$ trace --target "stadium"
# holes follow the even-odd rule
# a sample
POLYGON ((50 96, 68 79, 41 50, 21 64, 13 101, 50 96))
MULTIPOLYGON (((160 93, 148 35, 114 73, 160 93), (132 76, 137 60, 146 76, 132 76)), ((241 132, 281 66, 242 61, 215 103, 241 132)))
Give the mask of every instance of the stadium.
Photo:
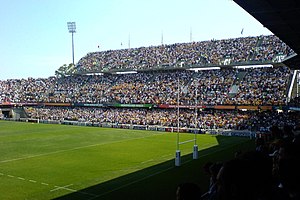
MULTIPOLYGON (((202 192, 187 189, 190 196, 194 193, 201 199, 299 199, 299 193, 299 154, 300 104, 299 90, 300 80, 297 43, 290 42, 282 32, 277 33, 274 27, 274 35, 264 35, 135 48, 90 52, 76 63, 59 67, 53 77, 45 78, 11 79, 0 81, 0 140, 1 144, 0 169, 0 199, 176 199, 177 186, 184 183, 196 183, 202 192), (219 175, 218 180, 221 186, 217 189, 216 175, 212 172, 215 166, 219 175), (236 189, 231 191, 230 186, 236 189)), ((267 23, 267 16, 260 16, 262 21, 267 23)), ((248 4, 235 1, 247 8, 248 4)))

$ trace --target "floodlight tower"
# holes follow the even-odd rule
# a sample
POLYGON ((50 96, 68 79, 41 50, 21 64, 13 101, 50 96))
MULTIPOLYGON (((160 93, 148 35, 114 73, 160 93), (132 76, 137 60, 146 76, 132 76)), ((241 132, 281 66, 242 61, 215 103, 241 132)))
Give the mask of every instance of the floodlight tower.
POLYGON ((76 31, 76 26, 75 22, 67 22, 67 26, 68 26, 69 33, 72 33, 72 60, 73 62, 72 62, 74 66, 74 43, 73 35, 76 31))

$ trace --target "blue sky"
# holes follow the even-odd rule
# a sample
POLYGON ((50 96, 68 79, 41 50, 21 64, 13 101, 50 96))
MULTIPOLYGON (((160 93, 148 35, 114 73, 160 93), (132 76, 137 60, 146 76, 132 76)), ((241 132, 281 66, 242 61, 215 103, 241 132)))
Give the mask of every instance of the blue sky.
POLYGON ((163 44, 190 42, 192 32, 192 41, 198 41, 262 35, 268 35, 272 33, 240 7, 231 0, 115 0, 28 0, 24 1, 18 0, 1 0, 0 15, 0 80, 19 78, 46 78, 54 75, 55 70, 64 64, 72 63, 71 35, 67 28, 67 22, 76 22, 77 31, 74 35, 75 62, 90 52, 124 48, 128 48, 130 39, 130 47, 152 46, 161 45, 163 35, 163 44), (240 34, 243 28, 243 35, 240 34))

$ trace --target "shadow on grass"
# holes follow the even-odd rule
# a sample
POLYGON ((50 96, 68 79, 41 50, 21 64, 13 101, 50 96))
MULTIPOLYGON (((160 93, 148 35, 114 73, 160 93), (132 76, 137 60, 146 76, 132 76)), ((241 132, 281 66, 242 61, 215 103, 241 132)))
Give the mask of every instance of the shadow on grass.
MULTIPOLYGON (((203 191, 206 191, 209 181, 202 168, 204 164, 209 161, 222 161, 227 160, 233 157, 233 153, 237 150, 250 150, 253 146, 253 141, 242 138, 216 136, 219 144, 220 145, 199 151, 199 159, 195 160, 192 159, 192 154, 185 155, 181 157, 181 167, 175 167, 175 161, 174 159, 146 168, 142 170, 119 177, 106 182, 102 183, 56 198, 56 200, 92 200, 107 199, 111 200, 118 199, 140 199, 145 200, 176 199, 175 194, 177 185, 183 182, 195 182, 199 184, 203 191)), ((175 150, 174 152, 174 158, 175 156, 175 150)))

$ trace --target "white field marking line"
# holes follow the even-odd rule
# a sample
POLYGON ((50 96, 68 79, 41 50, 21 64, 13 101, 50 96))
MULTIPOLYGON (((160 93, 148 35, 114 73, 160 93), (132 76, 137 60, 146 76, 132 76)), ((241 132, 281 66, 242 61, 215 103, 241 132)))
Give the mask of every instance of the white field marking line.
MULTIPOLYGON (((50 190, 50 192, 52 192, 56 190, 62 189, 73 192, 77 192, 83 194, 95 197, 97 195, 95 194, 84 192, 83 192, 69 188, 69 187, 73 185, 74 184, 68 184, 70 185, 63 186, 59 186, 55 185, 53 190, 50 190)), ((22 177, 16 176, 15 176, 8 174, 0 173, 1 176, 5 176, 5 175, 11 178, 14 178, 19 180, 26 181, 33 183, 38 183, 45 186, 50 186, 50 184, 43 182, 39 182, 35 180, 30 179, 26 179, 22 177)))
MULTIPOLYGON (((132 182, 126 184, 114 189, 103 193, 89 199, 87 200, 92 200, 97 198, 108 194, 116 191, 126 187, 135 183, 141 182, 142 181, 151 177, 162 173, 170 170, 176 167, 174 166, 167 168, 163 170, 156 172, 147 176, 132 182)), ((227 148, 221 148, 223 149, 220 149, 215 151, 209 152, 211 153, 204 154, 200 156, 199 157, 199 158, 204 157, 213 153, 215 153, 227 148)), ((182 163, 182 165, 186 164, 194 160, 192 159, 182 163)), ((231 145, 227 147, 228 149, 228 147, 232 146, 236 146, 235 145, 231 145)))
POLYGON ((193 140, 188 140, 181 142, 178 143, 179 145, 191 142, 195 141, 195 139, 191 139, 193 140))
POLYGON ((81 194, 88 195, 94 197, 97 195, 95 194, 90 193, 79 191, 74 189, 68 188, 74 184, 68 184, 70 185, 60 186, 54 186, 55 188, 49 191, 52 192, 59 190, 66 190, 72 192, 77 192, 81 194))
POLYGON ((172 156, 172 154, 168 154, 161 156, 161 158, 164 158, 172 156))
POLYGON ((147 160, 140 163, 143 164, 154 161, 154 159, 149 159, 151 160, 147 160))
MULTIPOLYGON (((158 157, 162 159, 172 156, 172 154, 167 154, 165 155, 158 157)), ((140 163, 143 164, 154 161, 154 159, 149 159, 151 160, 147 160, 140 163)))
MULTIPOLYGON (((162 159, 167 158, 173 155, 174 154, 166 154, 159 157, 160 158, 162 159)), ((143 164, 154 161, 154 159, 149 159, 151 160, 147 160, 140 163, 143 164)))
MULTIPOLYGON (((7 177, 14 178, 20 180, 27 181, 33 183, 38 183, 38 181, 30 179, 26 179, 22 177, 10 175, 11 174, 6 174, 6 175, 7 177)), ((5 175, 5 174, 1 173, 0 172, 1 175, 5 175)))
MULTIPOLYGON (((39 183, 38 181, 30 179, 26 179, 22 177, 16 176, 15 176, 8 174, 0 173, 0 175, 4 176, 5 175, 11 178, 15 178, 20 180, 27 181, 33 183, 39 183)), ((42 182, 40 184, 47 186, 51 185, 50 184, 42 182)), ((67 186, 59 187, 61 186, 54 186, 57 187, 66 189, 67 186)), ((67 185, 70 186, 74 184, 69 184, 71 185, 67 185)), ((67 189, 71 190, 70 188, 67 189)), ((73 193, 75 190, 73 191, 72 189, 73 193)))
POLYGON ((73 185, 74 184, 68 184, 70 185, 60 186, 53 186, 56 188, 49 191, 51 192, 62 189, 73 192, 76 192, 78 190, 74 190, 67 187, 69 187, 73 185))
MULTIPOLYGON (((172 154, 167 154, 159 157, 162 159, 167 158, 169 158, 170 156, 173 156, 173 154, 172 154)), ((150 162, 155 160, 153 159, 149 159, 151 160, 147 160, 143 162, 140 163, 143 164, 150 162)), ((183 156, 184 156, 184 155, 183 154, 183 156)), ((174 157, 172 157, 172 158, 173 158, 174 157)))
POLYGON ((89 145, 78 147, 73 148, 69 149, 56 151, 42 154, 38 154, 30 156, 18 158, 13 159, 5 160, 0 161, 0 163, 5 163, 15 161, 28 159, 32 158, 45 156, 49 155, 56 154, 64 152, 72 151, 80 149, 92 147, 97 146, 107 145, 112 144, 123 142, 134 140, 141 139, 153 136, 151 135, 152 136, 148 136, 137 138, 127 139, 113 142, 107 143, 95 144, 89 145))
MULTIPOLYGON (((91 196, 96 196, 95 194, 83 192, 69 188, 69 187, 73 185, 74 184, 68 184, 70 185, 63 186, 59 186, 55 185, 53 190, 50 190, 51 192, 57 190, 62 189, 73 192, 77 192, 83 194, 91 196)), ((50 184, 43 182, 41 182, 41 183, 35 180, 30 179, 26 179, 22 177, 15 176, 8 174, 7 175, 2 173, 0 173, 0 175, 4 176, 5 175, 11 178, 15 178, 19 180, 26 181, 33 183, 38 183, 45 186, 50 186, 50 184)))

